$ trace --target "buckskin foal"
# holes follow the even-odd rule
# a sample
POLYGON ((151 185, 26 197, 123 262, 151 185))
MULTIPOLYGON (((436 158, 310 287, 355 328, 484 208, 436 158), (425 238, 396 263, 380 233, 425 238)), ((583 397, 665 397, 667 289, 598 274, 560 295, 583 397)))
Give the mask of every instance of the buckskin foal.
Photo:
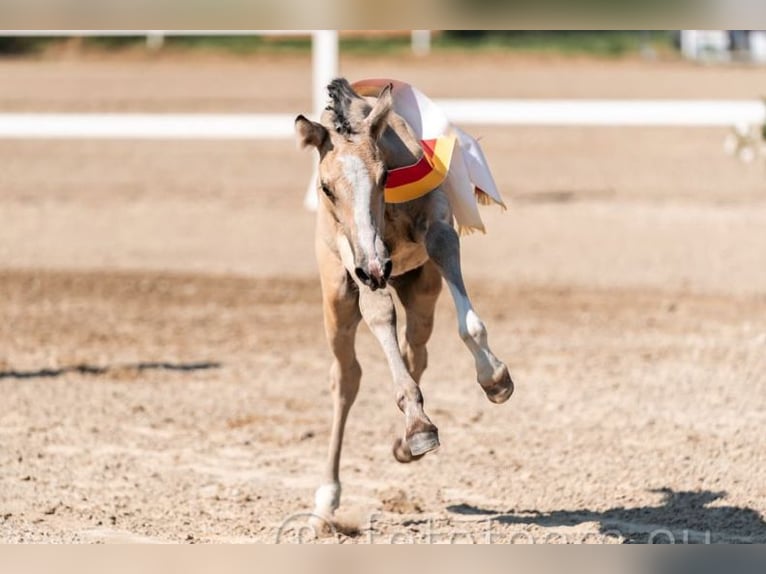
POLYGON ((410 462, 439 447, 437 428, 425 412, 419 382, 427 364, 426 344, 432 331, 435 306, 444 278, 456 305, 459 333, 475 360, 478 382, 491 402, 504 403, 514 391, 508 367, 494 355, 487 344, 487 331, 468 298, 461 273, 459 237, 453 226, 453 214, 447 197, 439 186, 418 199, 396 204, 385 203, 384 194, 388 171, 417 163, 424 151, 409 125, 392 108, 391 86, 385 87, 376 100, 360 97, 346 80, 337 79, 328 86, 330 101, 318 124, 301 115, 294 121, 299 145, 315 147, 319 153, 317 192, 320 196, 317 218, 315 249, 319 265, 326 335, 334 358, 330 372, 334 411, 326 475, 316 493, 314 515, 322 521, 331 521, 340 501, 339 465, 345 424, 359 387, 362 372, 353 348, 359 321, 363 318, 382 347, 392 374, 395 400, 405 419, 404 434, 394 442, 393 454, 399 462, 410 462), (394 290, 406 312, 406 327, 401 338, 397 338, 394 290))

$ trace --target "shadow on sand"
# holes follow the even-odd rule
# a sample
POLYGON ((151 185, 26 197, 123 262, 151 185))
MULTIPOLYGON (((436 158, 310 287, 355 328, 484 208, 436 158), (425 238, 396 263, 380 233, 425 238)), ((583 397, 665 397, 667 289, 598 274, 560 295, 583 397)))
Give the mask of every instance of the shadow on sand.
POLYGON ((115 373, 140 373, 146 371, 157 370, 180 371, 185 372, 203 370, 216 369, 221 367, 221 363, 217 362, 203 361, 205 362, 176 363, 170 362, 141 362, 107 366, 99 366, 84 364, 58 368, 46 368, 38 370, 24 371, 14 370, 0 371, 0 379, 24 379, 53 378, 68 374, 101 375, 115 373))
POLYGON ((762 543, 766 542, 766 523, 761 515, 753 509, 733 506, 709 506, 714 502, 725 498, 726 492, 700 491, 677 492, 667 488, 651 491, 663 494, 663 502, 658 506, 647 506, 634 508, 616 507, 604 511, 578 510, 558 510, 550 512, 529 511, 503 512, 463 504, 447 507, 448 512, 464 515, 484 515, 500 524, 526 524, 547 527, 573 526, 588 522, 598 522, 601 536, 619 536, 627 543, 762 543))

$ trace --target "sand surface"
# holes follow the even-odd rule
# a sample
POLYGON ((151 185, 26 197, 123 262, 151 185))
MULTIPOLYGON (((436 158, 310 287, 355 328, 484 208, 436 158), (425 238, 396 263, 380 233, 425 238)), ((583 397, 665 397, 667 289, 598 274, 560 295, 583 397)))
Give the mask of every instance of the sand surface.
MULTIPOLYGON (((763 166, 742 166, 721 151, 725 130, 703 129, 476 128, 511 209, 484 209, 489 234, 464 238, 464 270, 475 307, 488 325, 492 348, 511 366, 517 392, 505 406, 490 405, 476 383, 472 360, 456 334, 454 309, 446 293, 440 302, 423 386, 427 410, 441 431, 442 449, 412 465, 399 465, 389 453, 403 423, 390 394, 389 370, 367 328, 360 329, 358 348, 364 374, 360 396, 351 414, 342 467, 344 490, 337 541, 564 541, 637 542, 687 536, 694 541, 766 542, 766 178, 763 166)), ((312 248, 313 216, 300 207, 313 160, 286 142, 0 141, 0 542, 241 542, 295 541, 323 469, 331 412, 318 283, 312 248)), ((309 60, 289 56, 275 59, 170 58, 0 62, 0 111, 308 111, 309 60)), ((392 76, 408 79, 434 96, 752 98, 761 95, 763 72, 755 69, 700 67, 673 62, 647 63, 490 55, 485 58, 345 58, 342 70, 350 76, 392 76)))

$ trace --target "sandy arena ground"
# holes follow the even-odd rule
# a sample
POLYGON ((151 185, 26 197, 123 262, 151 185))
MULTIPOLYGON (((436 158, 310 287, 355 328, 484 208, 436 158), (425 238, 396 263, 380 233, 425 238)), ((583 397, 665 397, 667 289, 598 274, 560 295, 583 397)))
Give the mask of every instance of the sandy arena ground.
MULTIPOLYGON (((364 372, 362 391, 351 414, 342 467, 344 491, 337 542, 431 541, 598 542, 682 541, 766 542, 766 173, 762 166, 742 166, 722 153, 723 130, 476 128, 511 209, 484 211, 489 234, 464 239, 464 269, 475 305, 489 327, 491 347, 512 366, 517 392, 505 406, 490 405, 475 382, 472 361, 456 334, 454 311, 446 292, 439 305, 424 387, 427 410, 441 430, 442 449, 415 464, 399 465, 389 452, 403 422, 391 398, 388 368, 366 327, 359 330, 358 349, 364 372)), ((300 208, 312 161, 289 142, 0 141, 0 542, 263 542, 296 540, 323 467, 331 412, 319 293, 312 251, 313 216, 300 208)), ((0 111, 307 111, 308 59, 136 58, 0 61, 0 111)), ((499 55, 483 57, 441 56, 431 60, 346 58, 342 69, 350 76, 393 76, 408 79, 435 96, 752 98, 761 95, 763 70, 499 55)))

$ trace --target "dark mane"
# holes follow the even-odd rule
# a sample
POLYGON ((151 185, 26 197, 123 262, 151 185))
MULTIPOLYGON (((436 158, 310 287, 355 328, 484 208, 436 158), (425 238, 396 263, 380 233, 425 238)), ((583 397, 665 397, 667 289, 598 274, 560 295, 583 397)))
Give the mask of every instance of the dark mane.
POLYGON ((336 78, 327 87, 328 94, 330 99, 328 105, 325 109, 333 113, 333 124, 337 133, 345 136, 349 136, 357 133, 354 125, 350 117, 351 113, 350 107, 354 99, 361 99, 359 95, 355 92, 347 80, 343 78, 336 78))

